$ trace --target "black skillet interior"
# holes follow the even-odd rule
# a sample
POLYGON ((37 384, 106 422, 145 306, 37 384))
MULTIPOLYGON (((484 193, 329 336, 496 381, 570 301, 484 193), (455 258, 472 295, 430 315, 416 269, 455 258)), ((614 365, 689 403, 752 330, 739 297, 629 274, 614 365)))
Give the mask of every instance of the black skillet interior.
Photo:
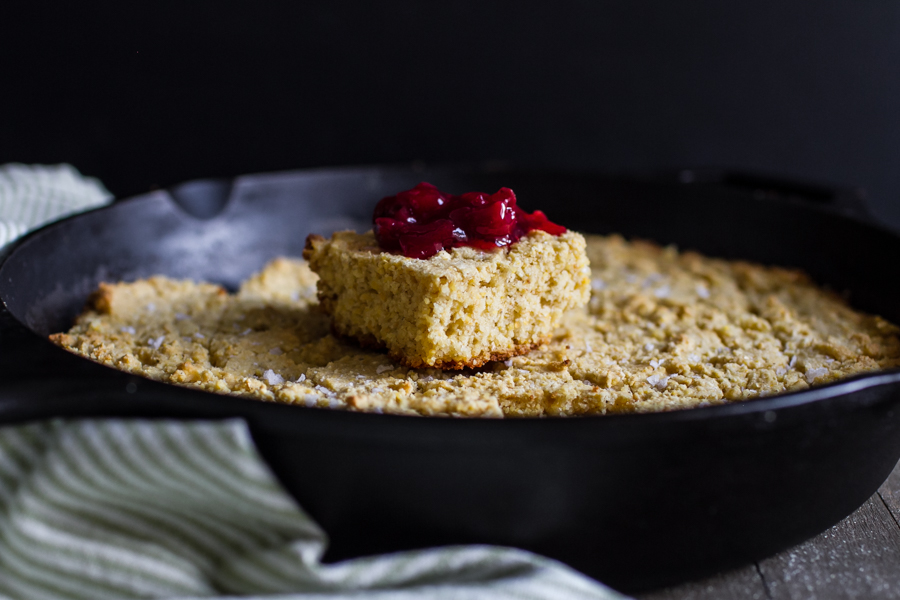
POLYGON ((886 477, 900 455, 898 374, 871 375, 811 391, 738 404, 656 415, 505 421, 426 419, 340 412, 270 404, 163 385, 125 375, 65 353, 45 341, 46 334, 66 329, 98 281, 136 278, 156 274, 216 281, 232 288, 274 255, 300 255, 307 233, 368 227, 372 207, 379 198, 426 180, 455 193, 512 186, 525 209, 542 208, 554 220, 587 233, 619 232, 720 256, 803 268, 821 282, 849 295, 853 305, 900 323, 900 282, 884 268, 900 255, 899 237, 839 211, 853 207, 853 196, 823 188, 723 174, 649 180, 610 178, 597 175, 524 171, 488 172, 463 168, 416 169, 370 167, 249 176, 231 182, 200 181, 142 196, 44 228, 18 243, 0 269, 0 377, 0 420, 10 422, 57 416, 140 416, 156 418, 247 418, 259 448, 286 487, 331 535, 330 559, 439 544, 480 542, 518 546, 555 557, 621 590, 636 591, 689 579, 769 555, 825 529, 860 505, 886 477))

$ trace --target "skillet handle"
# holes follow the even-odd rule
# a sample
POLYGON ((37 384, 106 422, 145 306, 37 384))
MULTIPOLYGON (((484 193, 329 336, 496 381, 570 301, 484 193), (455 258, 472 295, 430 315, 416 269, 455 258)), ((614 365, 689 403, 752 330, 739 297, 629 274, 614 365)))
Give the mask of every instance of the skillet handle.
POLYGON ((684 184, 712 185, 749 192, 758 197, 776 198, 791 202, 798 202, 824 208, 871 223, 877 221, 866 200, 865 190, 861 188, 843 187, 806 182, 754 173, 724 169, 702 168, 700 169, 684 169, 676 173, 677 181, 684 184))

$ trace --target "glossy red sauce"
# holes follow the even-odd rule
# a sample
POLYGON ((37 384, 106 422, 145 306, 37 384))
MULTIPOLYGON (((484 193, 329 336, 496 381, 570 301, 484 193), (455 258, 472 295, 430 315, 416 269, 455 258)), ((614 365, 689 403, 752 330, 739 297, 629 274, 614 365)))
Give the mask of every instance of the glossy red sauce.
POLYGON ((457 196, 442 192, 431 184, 423 182, 411 189, 383 199, 376 205, 373 218, 375 235, 381 248, 386 251, 397 252, 411 258, 429 258, 441 250, 467 246, 487 250, 509 246, 531 231, 540 230, 555 235, 566 233, 566 228, 550 222, 542 211, 526 212, 517 206, 514 192, 508 188, 502 188, 495 193, 471 192, 457 196))

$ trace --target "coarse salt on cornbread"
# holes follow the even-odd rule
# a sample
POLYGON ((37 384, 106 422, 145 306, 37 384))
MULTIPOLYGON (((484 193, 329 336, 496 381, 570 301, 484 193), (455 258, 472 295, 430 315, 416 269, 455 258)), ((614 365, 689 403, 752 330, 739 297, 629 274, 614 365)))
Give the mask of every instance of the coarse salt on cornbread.
POLYGON ((397 364, 381 351, 361 348, 329 333, 329 321, 316 301, 316 276, 303 260, 276 259, 231 295, 216 285, 158 277, 130 282, 103 284, 69 331, 50 338, 63 348, 100 363, 152 379, 209 391, 303 406, 410 415, 472 417, 548 417, 666 411, 735 402, 817 386, 867 372, 900 367, 900 329, 884 319, 852 309, 842 297, 821 288, 799 271, 717 259, 619 237, 586 235, 587 251, 591 266, 591 299, 585 307, 567 311, 548 344, 525 355, 467 370, 412 369, 397 364))
POLYGON ((414 259, 380 250, 374 235, 347 231, 335 233, 330 240, 314 235, 308 238, 304 256, 319 277, 318 296, 322 308, 331 316, 335 333, 357 339, 365 346, 385 347, 392 358, 406 366, 416 368, 462 369, 481 366, 491 361, 504 360, 527 352, 547 342, 565 311, 584 305, 590 297, 590 270, 582 235, 570 231, 558 236, 535 230, 507 248, 486 251, 466 246, 442 251, 427 259, 414 259))

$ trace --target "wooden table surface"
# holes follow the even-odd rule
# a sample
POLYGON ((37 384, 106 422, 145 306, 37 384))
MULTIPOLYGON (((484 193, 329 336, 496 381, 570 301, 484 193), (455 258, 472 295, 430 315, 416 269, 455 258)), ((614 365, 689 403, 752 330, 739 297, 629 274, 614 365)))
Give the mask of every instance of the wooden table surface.
POLYGON ((637 596, 641 600, 768 600, 799 599, 808 600, 900 598, 900 463, 877 492, 853 514, 820 535, 779 554, 743 568, 698 581, 637 596))

